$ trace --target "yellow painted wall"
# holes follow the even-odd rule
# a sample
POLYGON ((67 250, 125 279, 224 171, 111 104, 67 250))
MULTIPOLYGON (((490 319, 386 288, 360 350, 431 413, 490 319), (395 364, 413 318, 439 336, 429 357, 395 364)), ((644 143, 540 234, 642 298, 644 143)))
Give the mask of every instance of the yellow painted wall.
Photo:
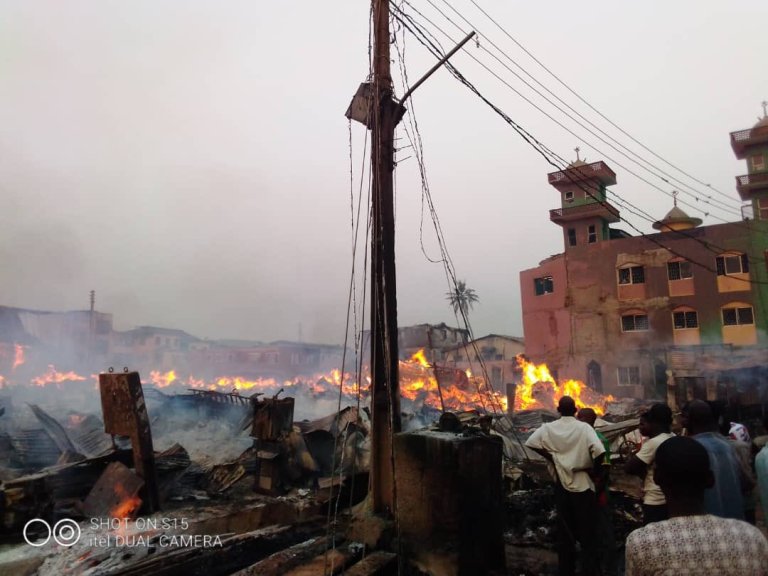
POLYGON ((751 324, 752 325, 744 325, 722 326, 722 333, 723 343, 738 345, 753 345, 757 343, 757 333, 755 325, 751 324))
POLYGON ((694 278, 679 279, 681 280, 668 281, 669 291, 669 296, 689 296, 694 295, 694 278))
POLYGON ((717 276, 718 292, 751 291, 750 275, 749 273, 739 273, 735 274, 717 276))
POLYGON ((697 328, 693 329, 683 329, 673 330, 674 345, 700 345, 700 330, 697 328))

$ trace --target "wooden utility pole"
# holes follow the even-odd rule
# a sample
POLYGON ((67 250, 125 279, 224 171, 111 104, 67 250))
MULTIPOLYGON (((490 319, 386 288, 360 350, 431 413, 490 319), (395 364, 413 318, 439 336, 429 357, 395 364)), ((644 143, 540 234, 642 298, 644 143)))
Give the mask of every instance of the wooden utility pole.
POLYGON ((361 85, 345 116, 365 124, 372 132, 372 207, 371 262, 371 313, 372 441, 370 483, 373 511, 377 513, 393 513, 395 497, 393 435, 401 431, 399 382, 399 363, 396 289, 393 175, 394 163, 394 131, 405 111, 403 104, 413 92, 467 42, 474 36, 474 31, 469 34, 409 89, 400 101, 395 100, 390 69, 390 0, 372 0, 374 43, 372 82, 361 85))
POLYGON ((395 242, 393 186, 394 152, 394 130, 401 116, 401 106, 394 101, 390 64, 389 0, 373 0, 374 52, 372 98, 372 226, 371 249, 371 333, 372 417, 371 489, 373 509, 375 513, 394 513, 394 462, 392 435, 401 431, 399 383, 399 366, 395 260, 395 242))

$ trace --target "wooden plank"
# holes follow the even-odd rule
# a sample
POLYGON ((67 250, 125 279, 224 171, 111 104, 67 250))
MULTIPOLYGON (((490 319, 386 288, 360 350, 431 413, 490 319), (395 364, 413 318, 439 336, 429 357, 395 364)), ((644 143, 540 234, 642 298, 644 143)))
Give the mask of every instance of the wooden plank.
POLYGON ((180 548, 138 562, 110 574, 112 576, 227 576, 277 552, 314 536, 319 536, 325 529, 325 519, 288 526, 273 526, 223 539, 221 547, 205 548, 180 548))
POLYGON ((86 516, 95 517, 109 517, 134 518, 138 512, 141 502, 138 495, 145 482, 124 465, 118 462, 113 462, 105 469, 86 499, 83 506, 83 510, 86 516))
POLYGON ((397 573, 397 554, 384 551, 376 551, 362 559, 361 561, 355 564, 348 570, 343 572, 343 576, 386 576, 397 573))
POLYGON ((333 550, 329 550, 318 555, 309 561, 284 573, 284 576, 332 576, 336 574, 340 574, 345 567, 352 564, 356 559, 358 555, 348 550, 338 548, 333 550))
POLYGON ((233 574, 232 576, 281 576, 293 568, 325 551, 330 543, 328 537, 319 537, 310 539, 280 551, 257 563, 233 574))

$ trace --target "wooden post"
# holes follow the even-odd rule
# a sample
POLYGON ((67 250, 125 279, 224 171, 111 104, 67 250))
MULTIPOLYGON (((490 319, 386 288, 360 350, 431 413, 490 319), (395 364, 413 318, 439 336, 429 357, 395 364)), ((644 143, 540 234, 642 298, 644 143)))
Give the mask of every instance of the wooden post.
POLYGON ((389 0, 373 0, 374 54, 372 141, 372 224, 371 249, 371 362, 372 390, 372 430, 371 489, 374 513, 394 512, 394 481, 392 435, 400 431, 399 365, 395 261, 395 238, 393 197, 394 131, 400 116, 400 106, 394 101, 390 65, 389 0))

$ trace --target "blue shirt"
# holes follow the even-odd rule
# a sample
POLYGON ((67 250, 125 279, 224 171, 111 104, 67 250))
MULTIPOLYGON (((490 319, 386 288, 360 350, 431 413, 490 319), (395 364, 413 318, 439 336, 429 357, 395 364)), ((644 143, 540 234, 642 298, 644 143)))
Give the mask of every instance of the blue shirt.
POLYGON ((744 508, 740 467, 734 447, 722 435, 712 432, 693 435, 694 439, 704 446, 708 454, 711 468, 715 481, 715 486, 705 491, 704 500, 705 513, 725 518, 744 520, 744 508))
POLYGON ((768 444, 763 447, 756 457, 755 466, 757 474, 759 492, 760 494, 760 500, 762 504, 764 513, 764 519, 768 520, 768 444))

